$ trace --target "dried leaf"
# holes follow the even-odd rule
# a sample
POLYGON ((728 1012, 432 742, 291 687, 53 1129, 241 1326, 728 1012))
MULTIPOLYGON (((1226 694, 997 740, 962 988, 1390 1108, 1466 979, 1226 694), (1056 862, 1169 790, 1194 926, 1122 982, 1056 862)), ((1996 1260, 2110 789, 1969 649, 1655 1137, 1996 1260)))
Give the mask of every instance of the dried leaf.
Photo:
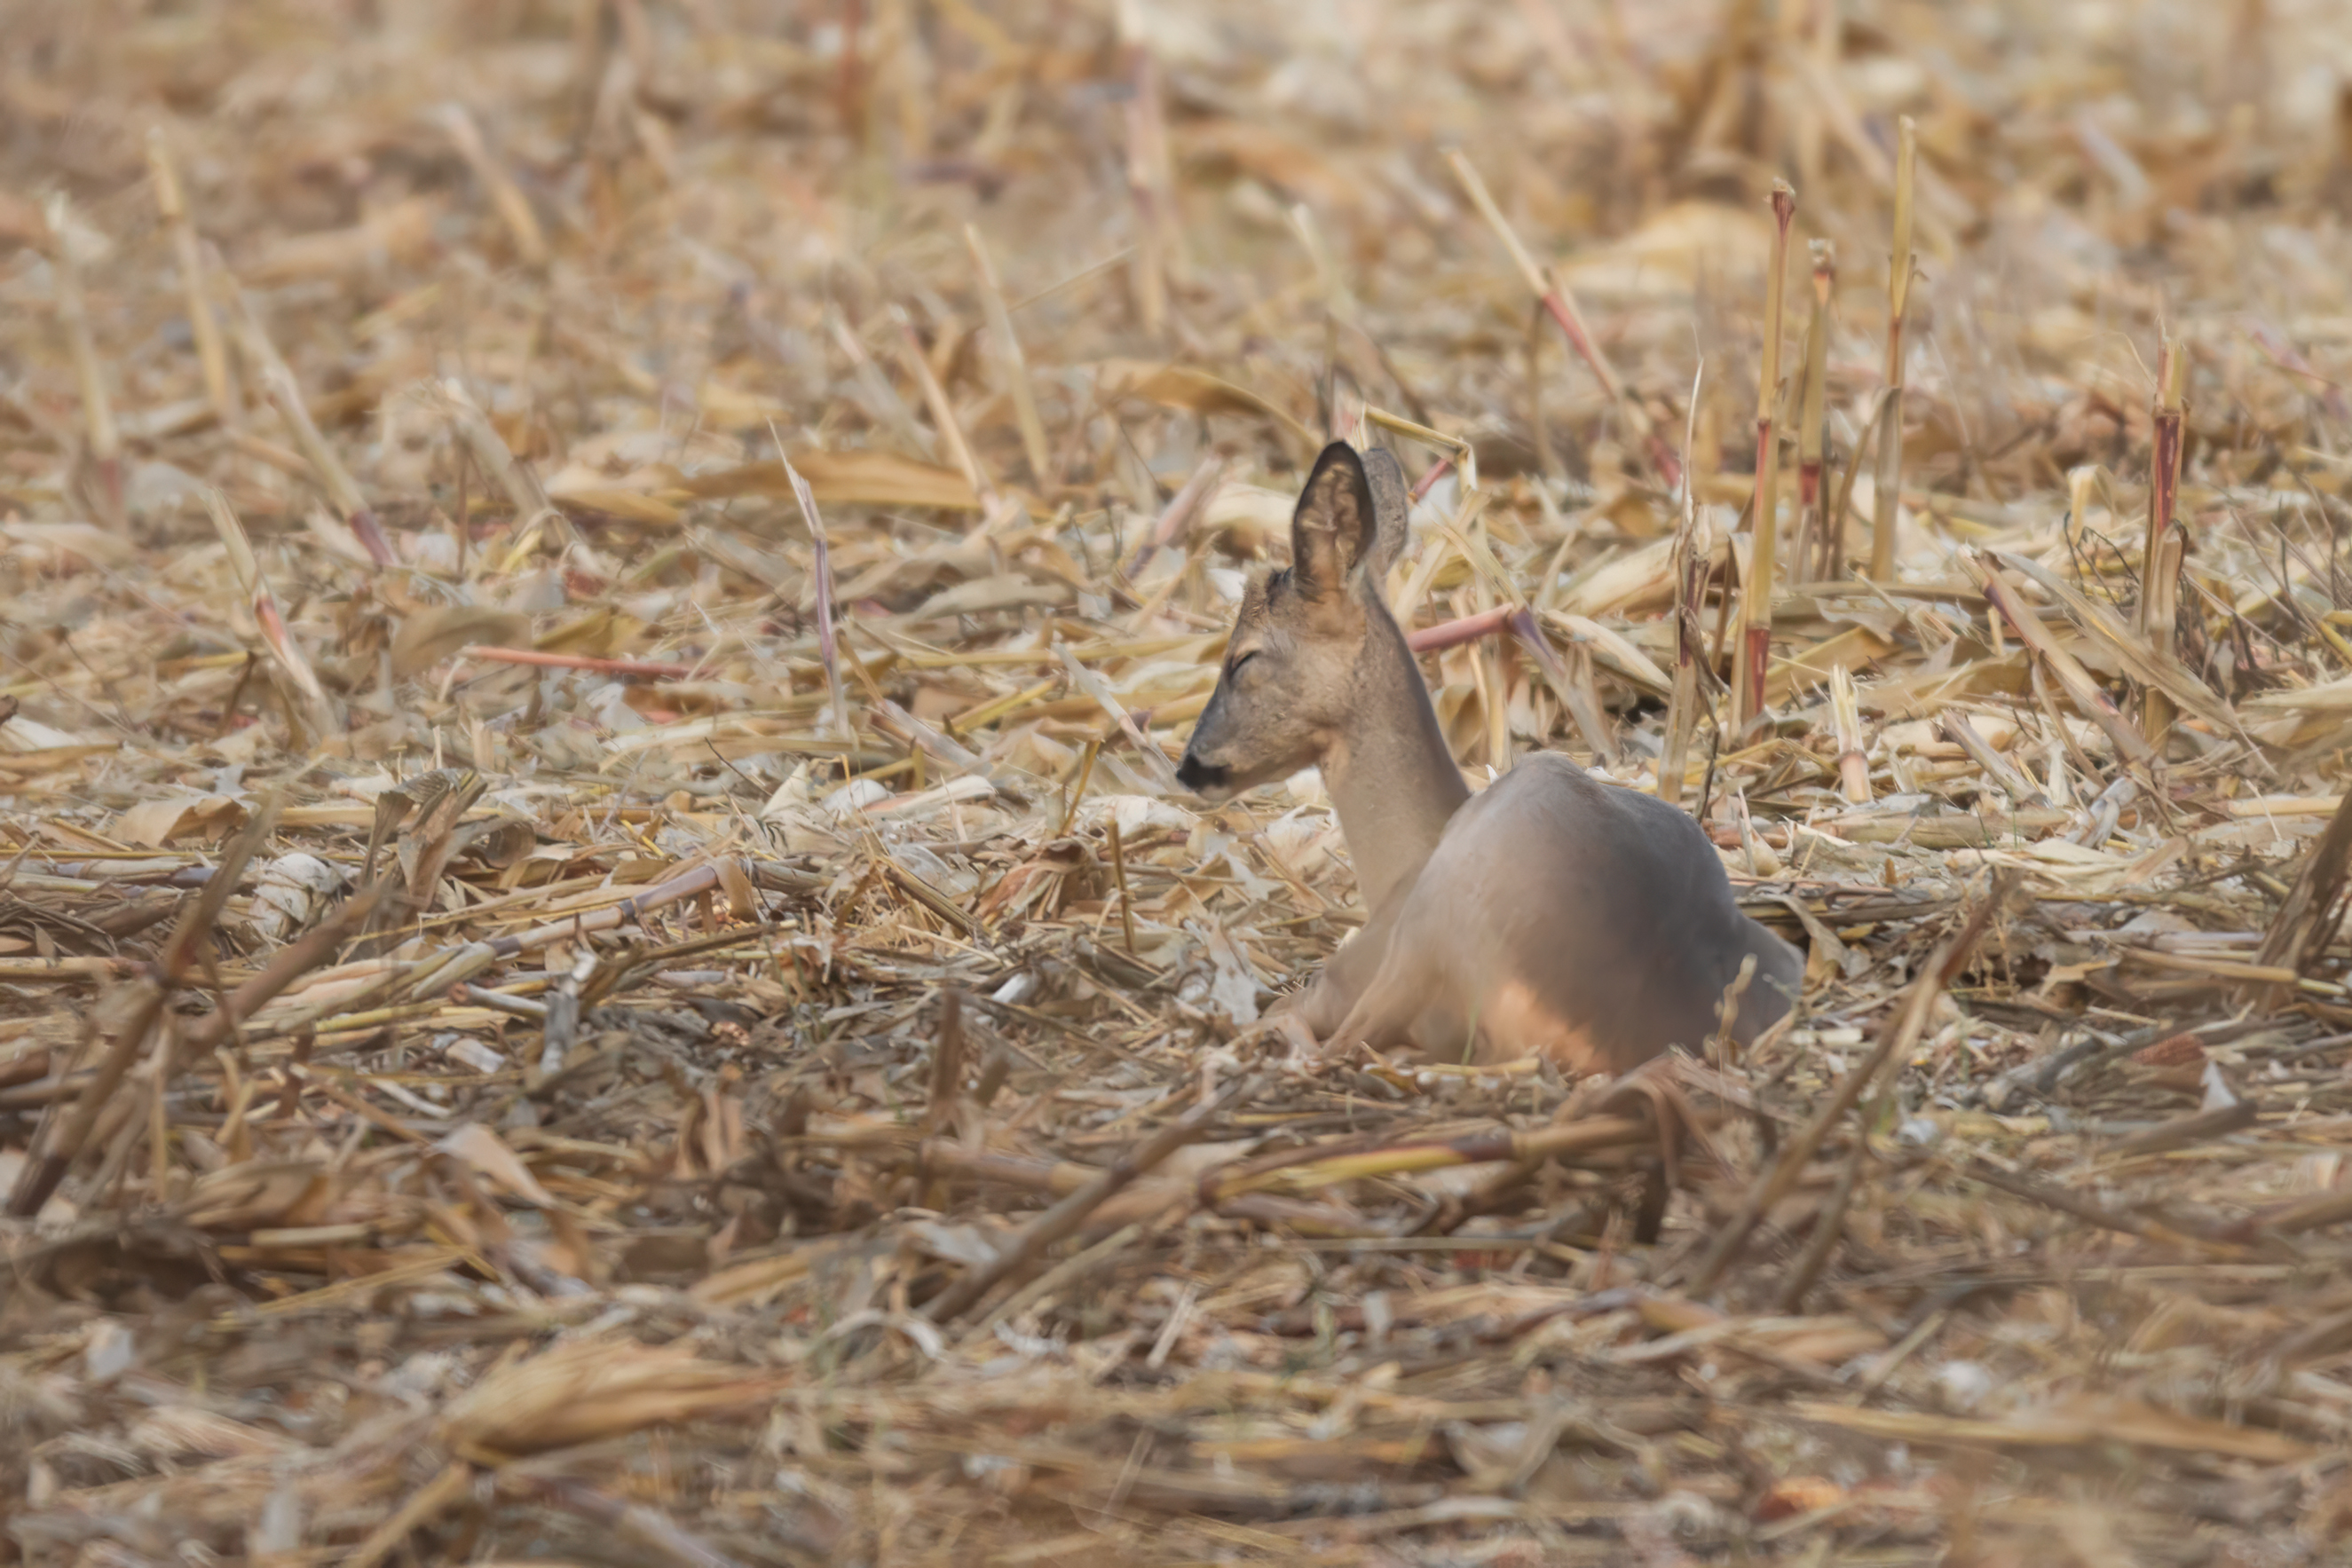
POLYGON ((530 618, 519 613, 470 605, 448 605, 423 610, 404 617, 391 646, 394 674, 401 679, 413 678, 470 645, 509 647, 530 644, 530 618))
POLYGON ((441 1139, 435 1145, 440 1152, 457 1158, 513 1196, 542 1207, 552 1207, 557 1203, 518 1156, 498 1136, 494 1130, 477 1123, 466 1123, 441 1139))
POLYGON ((1269 421, 1301 450, 1312 450, 1314 435, 1294 417, 1260 394, 1201 370, 1185 366, 1124 360, 1103 361, 1094 368, 1105 397, 1129 397, 1202 414, 1224 413, 1252 416, 1269 421))
POLYGON ((499 1369, 449 1405, 439 1427, 442 1440, 458 1452, 523 1455, 598 1442, 657 1425, 675 1423, 763 1401, 787 1383, 782 1376, 751 1375, 739 1365, 700 1359, 683 1346, 646 1347, 626 1340, 585 1339, 571 1342, 499 1369))
POLYGON ((129 843, 162 848, 183 835, 215 838, 243 823, 247 815, 244 804, 230 796, 188 794, 143 802, 119 813, 111 826, 112 835, 129 843))
POLYGON ((1808 1403, 1792 1406, 1792 1416, 1890 1441, 2044 1448, 2115 1442, 2176 1452, 2213 1455, 2278 1464, 2296 1463, 2315 1451, 2308 1445, 2274 1431, 2184 1415, 2126 1398, 2084 1395, 2043 1412, 1988 1420, 1808 1403))
MULTIPOLYGON (((808 482, 815 501, 830 505, 900 506, 953 510, 977 510, 981 503, 967 479, 954 471, 878 450, 834 452, 808 451, 793 455, 792 464, 808 482)), ((688 478, 680 488, 692 497, 709 499, 753 495, 781 497, 793 494, 782 462, 761 462, 688 478)))

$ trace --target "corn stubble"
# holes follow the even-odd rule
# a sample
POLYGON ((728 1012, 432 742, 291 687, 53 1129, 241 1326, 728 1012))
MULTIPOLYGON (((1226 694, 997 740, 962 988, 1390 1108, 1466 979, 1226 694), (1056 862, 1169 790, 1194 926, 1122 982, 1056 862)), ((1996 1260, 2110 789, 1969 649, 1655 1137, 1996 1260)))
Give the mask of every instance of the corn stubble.
POLYGON ((570 0, 562 6, 20 4, 0 64, 0 1561, 840 1563, 1357 1561, 2156 1563, 2343 1555, 2345 1180, 2352 583, 2342 569, 2348 161, 2327 102, 2285 67, 2352 56, 2352 22, 2326 8, 2138 6, 2125 36, 2079 6, 1517 5, 1369 8, 1337 37, 1299 7, 570 0), (1346 847, 1311 779, 1204 812, 1171 781, 1249 572, 1279 563, 1302 463, 1333 425, 1396 449, 1414 490, 1413 540, 1388 587, 1470 780, 1548 747, 1689 810, 1727 859, 1743 905, 1809 948, 1806 1005, 1738 1059, 1705 1040, 1618 1083, 1566 1084, 1538 1065, 1322 1060, 1277 1005, 1360 921, 1346 847))

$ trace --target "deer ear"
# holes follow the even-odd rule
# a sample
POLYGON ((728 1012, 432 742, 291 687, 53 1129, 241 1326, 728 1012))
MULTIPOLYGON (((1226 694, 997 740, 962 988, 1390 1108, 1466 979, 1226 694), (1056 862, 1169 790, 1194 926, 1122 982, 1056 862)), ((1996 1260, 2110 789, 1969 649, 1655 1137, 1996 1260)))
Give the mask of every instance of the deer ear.
POLYGON ((1376 554, 1380 526, 1372 487, 1362 457, 1347 444, 1335 442, 1324 449, 1309 476, 1293 517, 1293 578, 1309 602, 1334 602, 1346 592, 1356 567, 1376 554))

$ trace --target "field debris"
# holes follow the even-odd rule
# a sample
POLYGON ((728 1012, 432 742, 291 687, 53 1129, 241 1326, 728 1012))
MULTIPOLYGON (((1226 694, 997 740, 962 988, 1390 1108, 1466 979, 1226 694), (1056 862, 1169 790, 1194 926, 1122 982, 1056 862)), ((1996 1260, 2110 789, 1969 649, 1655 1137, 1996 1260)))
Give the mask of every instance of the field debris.
POLYGON ((2297 5, 1590 3, 1368 6, 742 0, 16 2, 0 65, 0 1563, 2327 1563, 2352 1552, 2352 412, 2351 13, 2297 5), (1720 1036, 1609 1082, 1543 1066, 1323 1056, 1280 1005, 1361 922, 1345 841, 1311 775, 1209 809, 1173 779, 1249 573, 1283 561, 1304 468, 1332 437, 1389 445, 1413 483, 1412 540, 1387 584, 1472 786, 1546 748, 1695 813, 1752 913, 1808 955, 1803 1006, 1744 1053, 1720 1036))

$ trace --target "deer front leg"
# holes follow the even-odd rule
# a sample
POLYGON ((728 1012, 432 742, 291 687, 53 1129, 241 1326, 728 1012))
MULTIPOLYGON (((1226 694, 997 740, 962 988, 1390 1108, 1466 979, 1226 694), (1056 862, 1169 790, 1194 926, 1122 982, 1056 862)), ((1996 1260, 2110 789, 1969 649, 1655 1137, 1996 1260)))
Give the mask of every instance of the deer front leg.
POLYGON ((1318 1041, 1328 1041, 1381 974, 1396 919, 1397 900, 1373 914, 1351 939, 1336 951, 1301 994, 1297 1005, 1298 1015, 1318 1041))

